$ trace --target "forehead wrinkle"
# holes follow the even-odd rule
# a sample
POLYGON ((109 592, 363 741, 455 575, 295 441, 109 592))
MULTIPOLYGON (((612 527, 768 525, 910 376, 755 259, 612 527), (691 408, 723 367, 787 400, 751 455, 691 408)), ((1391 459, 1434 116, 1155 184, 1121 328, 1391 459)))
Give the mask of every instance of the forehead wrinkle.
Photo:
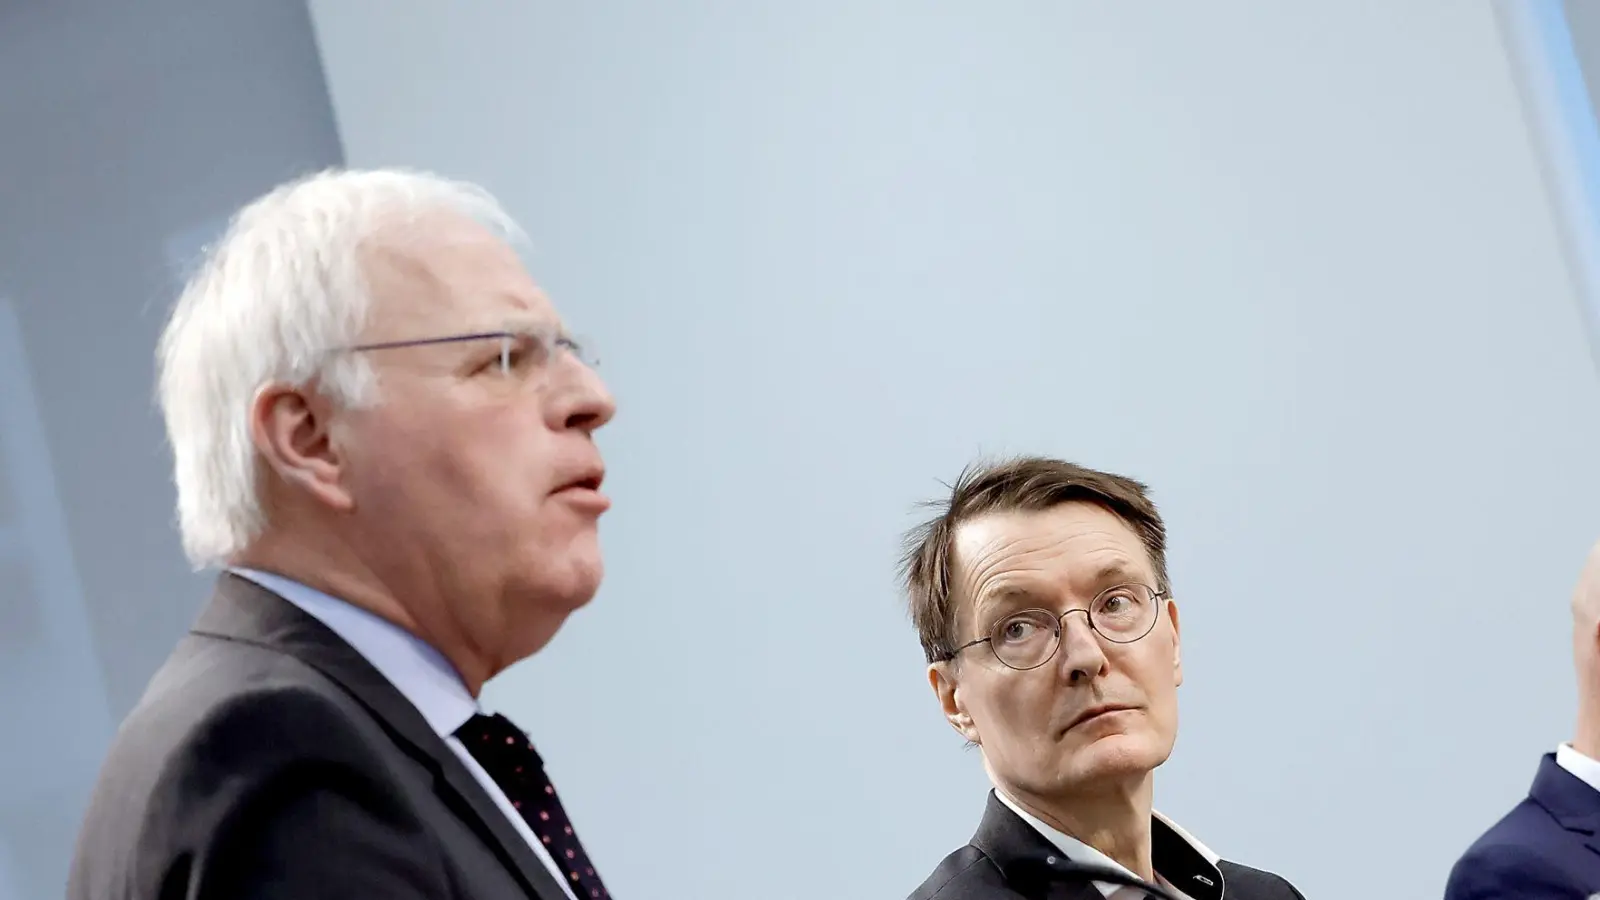
POLYGON ((1000 531, 980 543, 968 542, 956 556, 959 579, 972 599, 965 606, 975 615, 1006 598, 1011 592, 1008 588, 1015 582, 1042 582, 1046 590, 1078 595, 1085 602, 1113 584, 1149 578, 1144 572, 1149 566, 1138 561, 1149 556, 1135 537, 1136 552, 1125 546, 1129 536, 1112 529, 1098 528, 1065 536, 1052 532, 1016 535, 1000 531), (1072 546, 1089 539, 1101 544, 1081 553, 1081 558, 1068 563, 1063 560, 1072 546))
POLYGON ((1048 536, 1032 535, 1010 535, 1002 533, 991 537, 976 547, 962 548, 961 535, 958 534, 956 560, 958 582, 964 586, 963 593, 969 597, 969 602, 958 605, 958 611, 964 608, 968 612, 974 614, 987 605, 995 595, 984 589, 997 579, 1014 574, 1038 574, 1044 570, 1037 565, 1018 564, 1019 559, 1025 560, 1030 553, 1047 548, 1053 543, 1048 536), (962 549, 971 551, 963 554, 962 549))
POLYGON ((517 312, 513 314, 536 318, 539 310, 548 308, 553 305, 550 298, 534 283, 529 290, 507 287, 495 289, 489 292, 491 297, 500 301, 517 312))
POLYGON ((551 322, 529 312, 519 312, 507 315, 501 315, 485 312, 471 317, 471 322, 476 323, 466 330, 473 332, 495 332, 504 331, 512 334, 527 333, 535 334, 552 330, 560 334, 566 334, 564 326, 559 320, 551 322))
POLYGON ((360 248, 363 272, 375 298, 375 310, 363 341, 390 340, 542 327, 538 313, 553 309, 546 295, 530 277, 508 245, 481 225, 447 211, 437 211, 413 221, 389 223, 378 229, 360 248))

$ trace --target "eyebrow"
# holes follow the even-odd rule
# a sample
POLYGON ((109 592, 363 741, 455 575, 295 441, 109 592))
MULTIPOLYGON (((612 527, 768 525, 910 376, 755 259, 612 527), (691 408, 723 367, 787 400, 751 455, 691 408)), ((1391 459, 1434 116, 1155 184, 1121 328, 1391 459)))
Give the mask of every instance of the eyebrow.
POLYGON ((1137 571, 1136 567, 1123 560, 1115 560, 1105 564, 1096 572, 1091 583, 1100 586, 1110 586, 1117 583, 1125 583, 1139 580, 1145 577, 1137 571))
MULTIPOLYGON (((547 333, 566 337, 570 334, 563 323, 543 323, 530 319, 500 321, 496 324, 487 324, 463 330, 456 335, 456 342, 466 345, 473 339, 485 339, 501 337, 521 338, 527 336, 547 333)), ((445 337, 441 342, 448 341, 445 337)))
POLYGON ((548 305, 550 301, 549 297, 541 290, 536 287, 531 293, 526 291, 513 288, 504 288, 490 291, 489 295, 500 300, 522 312, 531 312, 536 305, 542 300, 548 305))
POLYGON ((1029 586, 1018 584, 1004 586, 981 594, 971 608, 974 625, 997 615, 1023 607, 1027 603, 1038 605, 1044 602, 1038 598, 1038 592, 1029 586))
POLYGON ((494 334, 550 331, 565 332, 565 324, 559 321, 542 321, 531 316, 512 315, 501 319, 483 319, 477 327, 471 328, 470 333, 494 334))

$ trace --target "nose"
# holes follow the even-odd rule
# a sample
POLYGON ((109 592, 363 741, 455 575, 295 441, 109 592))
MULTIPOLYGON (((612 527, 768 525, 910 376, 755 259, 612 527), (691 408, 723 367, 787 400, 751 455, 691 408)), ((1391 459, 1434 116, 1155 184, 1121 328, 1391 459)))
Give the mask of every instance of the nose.
POLYGON ((575 370, 567 381, 568 387, 551 407, 552 427, 562 430, 578 430, 591 433, 603 426, 613 418, 616 408, 615 399, 596 370, 574 359, 570 361, 575 370))
POLYGON ((1105 674, 1108 662, 1102 643, 1090 626, 1088 611, 1083 609, 1073 609, 1062 615, 1059 652, 1063 676, 1071 685, 1089 681, 1105 674))

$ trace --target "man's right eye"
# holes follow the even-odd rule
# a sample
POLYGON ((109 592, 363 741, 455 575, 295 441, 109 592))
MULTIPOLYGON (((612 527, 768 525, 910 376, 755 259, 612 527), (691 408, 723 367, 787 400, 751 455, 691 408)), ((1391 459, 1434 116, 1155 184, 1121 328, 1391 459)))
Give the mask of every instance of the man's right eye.
POLYGON ((484 361, 477 371, 481 374, 492 374, 498 376, 504 376, 516 372, 526 364, 529 348, 524 340, 512 337, 505 337, 500 340, 498 352, 484 361))
POLYGON ((514 345, 502 355, 502 373, 508 374, 522 368, 526 360, 527 354, 526 349, 518 345, 514 345))
POLYGON ((1002 640, 1009 643, 1025 640, 1033 635, 1037 628, 1036 624, 1027 619, 1013 619, 1002 623, 999 633, 1002 640))

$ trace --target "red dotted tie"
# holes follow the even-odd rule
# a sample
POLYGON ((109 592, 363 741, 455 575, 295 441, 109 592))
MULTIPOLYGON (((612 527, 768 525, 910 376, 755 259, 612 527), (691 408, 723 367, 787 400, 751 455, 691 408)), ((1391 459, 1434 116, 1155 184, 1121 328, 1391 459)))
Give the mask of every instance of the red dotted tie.
POLYGON ((561 870, 567 875, 569 886, 580 899, 601 900, 610 896, 583 848, 546 773, 541 759, 524 733, 502 715, 487 716, 477 713, 455 733, 510 800, 561 870))

